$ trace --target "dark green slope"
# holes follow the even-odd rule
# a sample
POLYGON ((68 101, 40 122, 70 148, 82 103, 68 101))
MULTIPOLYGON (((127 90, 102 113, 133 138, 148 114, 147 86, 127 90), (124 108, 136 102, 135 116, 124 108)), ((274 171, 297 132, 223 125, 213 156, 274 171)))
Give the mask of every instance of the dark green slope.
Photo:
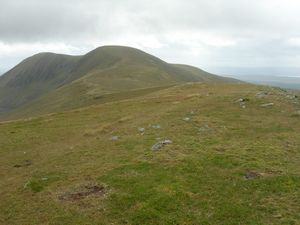
POLYGON ((41 53, 26 59, 9 71, 0 77, 0 112, 5 112, 16 108, 56 88, 65 84, 69 77, 72 69, 77 62, 79 57, 55 54, 51 53, 41 53))
POLYGON ((25 60, 0 78, 0 112, 7 112, 24 110, 29 111, 28 107, 33 109, 42 107, 44 112, 58 111, 61 109, 65 109, 83 106, 87 100, 100 98, 109 94, 132 91, 132 90, 166 86, 186 82, 227 82, 231 80, 210 74, 197 68, 181 65, 175 65, 166 63, 158 58, 137 49, 133 48, 118 46, 104 46, 96 49, 82 56, 72 56, 49 53, 40 53, 25 60))

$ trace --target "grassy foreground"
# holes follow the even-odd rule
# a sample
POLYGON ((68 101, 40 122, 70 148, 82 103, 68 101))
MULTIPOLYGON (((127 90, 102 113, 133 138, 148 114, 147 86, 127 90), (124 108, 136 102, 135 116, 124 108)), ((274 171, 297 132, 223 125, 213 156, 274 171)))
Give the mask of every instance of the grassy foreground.
POLYGON ((229 85, 186 84, 151 93, 145 96, 87 107, 81 109, 24 120, 0 123, 0 224, 128 224, 219 224, 224 225, 247 224, 251 225, 266 224, 300 224, 300 127, 299 100, 288 93, 279 89, 241 84, 229 85), (150 148, 160 140, 172 140, 171 144, 165 145, 156 152, 150 148), (268 92, 266 96, 255 96, 260 91, 268 92), (264 103, 274 103, 274 105, 262 107, 264 103), (236 101, 241 98, 245 98, 243 104, 236 101), (146 128, 143 133, 139 128, 146 128), (160 128, 151 126, 159 124, 160 128))

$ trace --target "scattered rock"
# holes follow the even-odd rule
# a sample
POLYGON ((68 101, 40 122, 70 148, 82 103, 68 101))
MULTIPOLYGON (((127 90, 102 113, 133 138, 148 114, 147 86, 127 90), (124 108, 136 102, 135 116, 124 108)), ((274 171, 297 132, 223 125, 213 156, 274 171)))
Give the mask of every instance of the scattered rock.
POLYGON ((159 124, 155 124, 150 126, 155 129, 160 129, 161 127, 159 124))
POLYGON ((237 102, 247 102, 251 100, 248 98, 241 98, 236 101, 237 102))
POLYGON ((294 100, 298 98, 298 96, 296 95, 288 95, 285 97, 291 100, 294 100))
POLYGON ((112 136, 110 139, 110 140, 115 141, 119 140, 119 136, 112 136))
POLYGON ((143 134, 145 132, 145 128, 138 128, 138 131, 143 134))
POLYGON ((170 140, 166 140, 162 141, 162 144, 172 144, 172 141, 170 140))
POLYGON ((24 160, 20 163, 13 166, 16 168, 27 167, 31 165, 32 165, 32 161, 30 160, 24 160))
POLYGON ((158 142, 154 144, 151 148, 153 150, 158 150, 163 146, 161 142, 158 142))
POLYGON ((68 201, 77 201, 85 198, 92 195, 104 195, 107 191, 105 187, 100 185, 85 185, 78 188, 76 189, 79 189, 72 192, 69 192, 65 193, 60 196, 59 195, 59 200, 68 201))
POLYGON ((246 108, 246 106, 245 102, 240 102, 240 107, 242 108, 246 108))
POLYGON ((164 145, 171 144, 172 144, 172 141, 170 140, 162 140, 164 141, 160 141, 154 144, 151 149, 155 151, 156 150, 157 150, 161 149, 164 145))
POLYGON ((241 108, 245 109, 246 107, 246 102, 250 101, 250 99, 248 98, 241 98, 235 101, 239 103, 241 108))
POLYGON ((263 97, 267 96, 268 94, 268 92, 262 91, 256 93, 256 97, 262 98, 263 97))
POLYGON ((261 104, 261 107, 270 107, 274 105, 274 103, 264 103, 266 104, 261 104))
POLYGON ((197 130, 200 132, 207 132, 211 130, 209 126, 206 124, 204 125, 197 130))
POLYGON ((187 122, 191 120, 190 119, 189 117, 186 117, 182 119, 187 122))

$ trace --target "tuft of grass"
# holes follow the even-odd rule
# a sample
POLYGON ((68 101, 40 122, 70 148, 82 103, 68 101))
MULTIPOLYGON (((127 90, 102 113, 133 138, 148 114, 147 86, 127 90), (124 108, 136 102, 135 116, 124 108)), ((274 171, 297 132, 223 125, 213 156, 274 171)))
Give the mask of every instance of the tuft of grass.
POLYGON ((33 176, 24 186, 24 188, 30 188, 31 191, 35 193, 41 192, 42 191, 48 186, 62 179, 63 178, 63 174, 55 172, 51 173, 47 173, 42 176, 33 176))

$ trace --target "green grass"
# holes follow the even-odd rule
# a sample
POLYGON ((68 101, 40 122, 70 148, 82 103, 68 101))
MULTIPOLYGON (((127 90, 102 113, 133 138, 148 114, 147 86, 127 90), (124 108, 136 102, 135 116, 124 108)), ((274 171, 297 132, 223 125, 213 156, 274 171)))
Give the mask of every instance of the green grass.
POLYGON ((241 84, 232 85, 187 84, 158 90, 118 101, 110 101, 84 108, 28 119, 0 123, 0 224, 194 224, 221 225, 244 224, 263 225, 292 224, 296 225, 300 223, 300 163, 299 140, 300 124, 299 117, 290 116, 300 108, 285 97, 286 93, 279 89, 241 84), (106 186, 106 193, 102 195, 92 195, 76 201, 61 201, 59 196, 89 182, 106 186), (164 146, 160 151, 152 151, 151 146, 156 143, 158 137, 173 140, 172 144, 164 146), (272 93, 264 98, 258 98, 254 95, 262 89, 272 93), (32 160, 32 165, 19 168, 13 167, 24 160, 32 160), (247 98, 246 109, 242 109, 236 99, 247 98), (251 179, 244 178, 248 170, 260 175, 251 179), (259 105, 274 101, 274 107, 263 108, 259 105), (161 129, 152 129, 150 124, 161 124, 161 129), (145 134, 141 135, 137 129, 141 127, 146 128, 145 134), (109 140, 114 135, 121 137, 116 141, 109 140), (205 124, 210 129, 199 131, 205 124), (183 121, 184 117, 189 117, 191 121, 183 121))

